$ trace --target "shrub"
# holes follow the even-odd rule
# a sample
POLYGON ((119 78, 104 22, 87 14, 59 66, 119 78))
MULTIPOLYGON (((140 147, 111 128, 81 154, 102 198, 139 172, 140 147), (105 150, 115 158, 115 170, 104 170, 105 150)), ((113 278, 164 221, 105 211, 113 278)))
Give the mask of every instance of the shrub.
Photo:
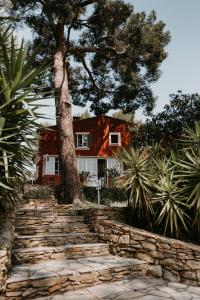
POLYGON ((23 198, 26 199, 49 199, 49 196, 50 198, 52 192, 50 188, 46 186, 37 186, 35 187, 31 187, 29 191, 25 193, 24 192, 23 198))
POLYGON ((154 211, 153 210, 152 200, 153 190, 154 183, 155 181, 152 175, 152 161, 150 152, 146 150, 135 150, 133 147, 128 150, 123 149, 120 153, 118 157, 119 161, 125 167, 124 174, 118 180, 121 186, 125 188, 125 189, 129 194, 129 203, 132 208, 136 213, 140 219, 146 219, 150 226, 151 224, 151 217, 154 211))
MULTIPOLYGON (((125 190, 119 188, 113 187, 115 188, 102 187, 100 191, 101 199, 101 204, 106 205, 108 205, 113 202, 122 202, 127 201, 127 195, 125 191, 125 190)), ((82 193, 83 199, 90 202, 97 203, 97 191, 96 187, 91 187, 85 186, 83 187, 82 188, 82 193)))

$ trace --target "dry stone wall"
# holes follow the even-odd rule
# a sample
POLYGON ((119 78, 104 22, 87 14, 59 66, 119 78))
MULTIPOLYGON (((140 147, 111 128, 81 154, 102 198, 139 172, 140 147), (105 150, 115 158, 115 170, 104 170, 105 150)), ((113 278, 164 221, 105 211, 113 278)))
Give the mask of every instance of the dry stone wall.
MULTIPOLYGON (((98 208, 94 214, 94 210, 91 220, 92 227, 98 234, 100 240, 104 242, 108 242, 111 250, 113 254, 117 254, 123 256, 140 259, 149 263, 149 275, 156 277, 161 277, 168 281, 179 282, 183 282, 190 285, 200 285, 200 246, 161 236, 161 235, 156 234, 132 227, 116 220, 117 215, 123 220, 122 213, 127 211, 119 209, 117 214, 117 210, 116 208, 113 213, 112 211, 106 210, 105 215, 102 209, 100 213, 98 208)), ((91 212, 87 213, 90 215, 91 212)))
POLYGON ((0 293, 4 292, 6 287, 7 274, 11 266, 11 259, 12 243, 14 239, 14 228, 12 224, 13 218, 12 220, 6 221, 2 221, 0 224, 0 293))

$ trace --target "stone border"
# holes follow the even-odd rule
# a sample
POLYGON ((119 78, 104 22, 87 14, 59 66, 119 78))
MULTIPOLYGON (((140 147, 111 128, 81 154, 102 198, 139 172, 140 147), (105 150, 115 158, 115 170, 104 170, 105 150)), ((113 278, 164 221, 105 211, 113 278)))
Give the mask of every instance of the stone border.
POLYGON ((121 208, 117 209, 110 208, 105 210, 93 209, 93 213, 92 217, 89 209, 87 213, 90 218, 92 229, 97 232, 101 241, 109 243, 111 252, 118 255, 140 259, 149 263, 149 275, 156 277, 161 277, 166 280, 176 282, 182 282, 186 284, 196 286, 200 285, 200 246, 165 237, 163 236, 129 226, 121 222, 116 221, 118 216, 123 219, 122 213, 124 213, 124 219, 126 219, 126 210, 122 211, 121 208))
POLYGON ((7 276, 11 266, 11 259, 12 245, 14 238, 14 226, 12 225, 13 219, 13 215, 11 219, 4 222, 1 222, 0 227, 0 293, 1 293, 5 292, 6 286, 7 276))

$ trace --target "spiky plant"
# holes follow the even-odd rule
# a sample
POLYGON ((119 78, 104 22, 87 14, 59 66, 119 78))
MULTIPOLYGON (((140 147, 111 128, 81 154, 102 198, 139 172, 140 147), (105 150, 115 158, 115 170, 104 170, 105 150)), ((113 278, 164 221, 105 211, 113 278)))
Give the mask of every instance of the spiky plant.
POLYGON ((194 215, 194 218, 193 227, 197 229, 198 233, 200 233, 200 150, 194 149, 191 146, 190 150, 187 150, 185 154, 185 159, 183 160, 179 160, 178 164, 180 168, 180 171, 178 176, 181 181, 184 182, 184 192, 187 197, 187 202, 190 207, 192 211, 192 215, 194 215))
POLYGON ((128 149, 130 150, 123 149, 118 155, 118 159, 120 163, 124 166, 124 173, 118 180, 121 184, 123 188, 125 188, 129 195, 129 202, 134 212, 137 212, 139 219, 146 219, 150 225, 151 221, 150 220, 153 213, 153 207, 151 199, 153 190, 153 183, 152 168, 149 150, 137 150, 133 148, 128 149))
POLYGON ((36 88, 39 89, 37 82, 39 78, 45 72, 45 67, 41 66, 37 69, 32 69, 31 66, 35 56, 34 52, 27 59, 27 54, 28 46, 22 42, 21 47, 16 47, 13 36, 10 33, 9 28, 3 32, 0 32, 0 211, 2 212, 14 206, 17 196, 15 188, 16 179, 21 181, 24 177, 26 168, 30 166, 32 155, 32 149, 34 142, 33 137, 38 126, 37 119, 40 115, 36 112, 40 105, 35 103, 42 97, 39 92, 35 93, 36 88))
POLYGON ((187 211, 189 207, 186 202, 187 198, 183 192, 181 180, 178 180, 175 171, 175 167, 173 163, 172 159, 165 158, 162 160, 155 161, 157 168, 157 175, 156 192, 154 198, 154 200, 157 205, 157 210, 155 216, 156 218, 155 225, 160 225, 164 230, 164 234, 168 233, 173 237, 179 237, 183 233, 188 231, 188 227, 189 217, 187 211))

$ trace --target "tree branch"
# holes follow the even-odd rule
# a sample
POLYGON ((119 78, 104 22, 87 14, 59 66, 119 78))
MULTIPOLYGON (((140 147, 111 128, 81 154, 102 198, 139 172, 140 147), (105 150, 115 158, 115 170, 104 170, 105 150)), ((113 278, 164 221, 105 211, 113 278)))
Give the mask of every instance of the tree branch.
POLYGON ((94 53, 112 53, 116 55, 120 55, 125 53, 126 52, 125 48, 123 51, 119 52, 114 48, 112 47, 104 47, 104 48, 93 46, 89 47, 85 47, 75 46, 71 45, 73 46, 69 46, 68 51, 69 54, 77 54, 94 53))
POLYGON ((80 7, 84 7, 94 3, 98 1, 95 0, 87 0, 83 1, 81 4, 80 2, 80 7))
POLYGON ((79 6, 77 6, 76 9, 76 14, 72 21, 72 22, 68 29, 67 38, 67 50, 69 48, 70 36, 71 30, 73 26, 78 18, 79 12, 79 6))
POLYGON ((92 74, 92 73, 88 67, 85 60, 83 56, 80 56, 81 61, 85 69, 88 74, 91 81, 96 89, 99 90, 99 87, 97 86, 92 74))

